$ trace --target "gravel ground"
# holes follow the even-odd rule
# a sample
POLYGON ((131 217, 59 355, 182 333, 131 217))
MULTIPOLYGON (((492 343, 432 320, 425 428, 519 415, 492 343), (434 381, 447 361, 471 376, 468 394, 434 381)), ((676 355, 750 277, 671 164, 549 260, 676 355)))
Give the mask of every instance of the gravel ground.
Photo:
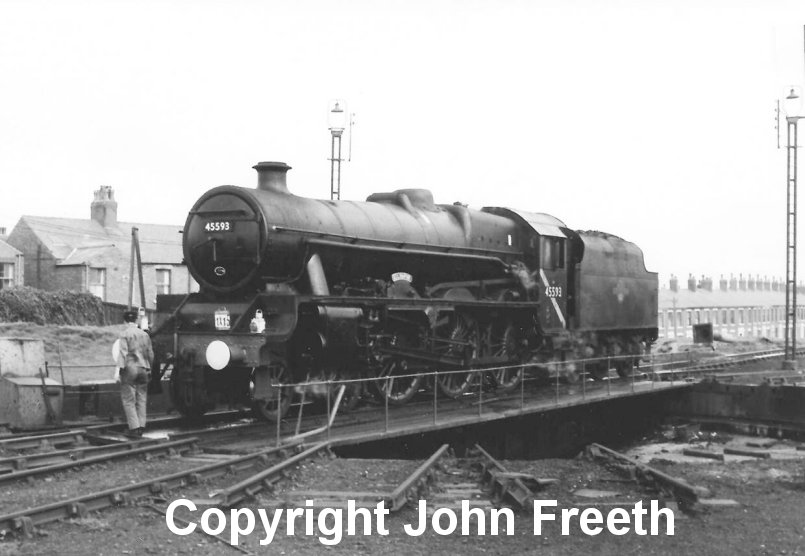
MULTIPOLYGON (((802 503, 805 492, 805 459, 729 461, 725 463, 681 463, 655 458, 650 462, 668 473, 711 490, 715 497, 737 500, 738 507, 715 508, 689 517, 676 512, 675 536, 637 536, 634 532, 619 537, 606 532, 590 538, 574 527, 569 536, 562 536, 557 525, 547 524, 541 536, 534 536, 532 518, 528 513, 517 515, 512 536, 463 536, 458 532, 443 537, 431 531, 415 538, 404 533, 403 525, 417 522, 417 514, 411 507, 387 518, 389 536, 347 536, 335 547, 324 547, 315 536, 278 534, 269 547, 259 547, 262 532, 246 537, 240 546, 254 553, 291 554, 317 554, 325 551, 342 554, 524 554, 537 552, 562 555, 605 554, 805 554, 805 526, 802 503)), ((9 538, 0 543, 0 554, 190 554, 205 555, 238 553, 235 549, 199 533, 179 537, 168 531, 164 518, 146 507, 119 508, 82 519, 48 525, 32 540, 9 538)), ((301 466, 278 485, 276 491, 262 495, 242 507, 271 509, 290 506, 295 492, 317 490, 340 491, 383 491, 398 483, 420 463, 413 461, 319 459, 301 466)), ((594 462, 583 459, 504 462, 508 469, 544 478, 554 478, 560 481, 536 495, 541 499, 557 499, 561 508, 595 504, 606 512, 611 502, 630 509, 638 499, 646 501, 659 496, 645 491, 594 462), (610 491, 601 498, 587 498, 580 489, 610 491)), ((184 497, 197 500, 236 481, 241 477, 225 477, 210 483, 174 492, 159 504, 164 508, 168 501, 184 497)), ((108 476, 132 473, 129 466, 108 468, 108 476)), ((198 521, 201 510, 189 517, 198 521)))

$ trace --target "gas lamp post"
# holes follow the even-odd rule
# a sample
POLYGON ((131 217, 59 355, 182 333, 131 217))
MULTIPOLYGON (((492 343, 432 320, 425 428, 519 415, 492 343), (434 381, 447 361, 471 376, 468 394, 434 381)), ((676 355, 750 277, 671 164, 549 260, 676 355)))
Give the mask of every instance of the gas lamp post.
POLYGON ((340 200, 341 172, 341 165, 342 161, 341 152, 342 138, 346 125, 347 114, 344 100, 336 100, 332 102, 328 117, 328 125, 331 135, 331 200, 340 200))

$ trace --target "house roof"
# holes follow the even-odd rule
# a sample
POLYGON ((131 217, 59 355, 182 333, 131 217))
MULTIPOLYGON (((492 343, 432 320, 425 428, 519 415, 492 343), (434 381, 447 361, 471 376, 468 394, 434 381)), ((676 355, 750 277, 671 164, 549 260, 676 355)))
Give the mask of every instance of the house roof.
POLYGON ((0 260, 5 261, 14 261, 16 257, 22 254, 21 252, 4 241, 5 240, 0 239, 0 260))
POLYGON ((121 222, 112 227, 104 227, 99 223, 90 219, 78 219, 32 216, 26 215, 21 217, 21 221, 25 222, 46 248, 59 260, 61 265, 72 264, 86 264, 95 260, 96 256, 130 257, 131 246, 131 228, 137 226, 142 263, 146 264, 181 264, 183 259, 180 226, 133 223, 121 222))
POLYGON ((105 244, 80 246, 74 249, 68 256, 57 263, 57 266, 68 266, 94 264, 100 266, 107 266, 105 265, 99 265, 100 262, 109 262, 125 260, 130 256, 130 252, 125 255, 121 249, 115 244, 109 243, 105 244))

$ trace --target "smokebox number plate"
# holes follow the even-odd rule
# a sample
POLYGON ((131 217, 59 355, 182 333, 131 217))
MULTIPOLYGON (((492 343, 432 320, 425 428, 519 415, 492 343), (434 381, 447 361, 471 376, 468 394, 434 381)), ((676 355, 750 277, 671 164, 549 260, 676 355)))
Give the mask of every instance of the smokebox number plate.
POLYGON ((225 232, 232 231, 233 227, 230 221, 210 221, 205 224, 205 231, 210 232, 225 232))
POLYGON ((215 328, 218 330, 230 330, 230 314, 228 310, 224 309, 217 309, 214 314, 214 318, 215 328))

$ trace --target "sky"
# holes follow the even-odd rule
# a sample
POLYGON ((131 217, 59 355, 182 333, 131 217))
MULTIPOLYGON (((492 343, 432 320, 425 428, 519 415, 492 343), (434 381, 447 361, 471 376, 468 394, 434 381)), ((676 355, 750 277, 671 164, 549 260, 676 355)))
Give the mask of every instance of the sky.
POLYGON ((0 1, 0 224, 10 232, 22 215, 88 218, 94 191, 102 184, 114 187, 120 221, 182 225, 194 201, 207 189, 222 184, 256 186, 255 163, 266 160, 284 161, 294 168, 288 174, 289 190, 304 197, 329 198, 330 181, 328 109, 333 99, 344 99, 355 122, 344 144, 342 199, 363 200, 371 193, 414 187, 430 188, 437 203, 467 202, 471 207, 498 206, 552 214, 574 229, 607 231, 636 243, 644 250, 647 269, 659 272, 665 284, 669 275, 785 275, 786 149, 778 149, 774 107, 790 84, 805 84, 805 1, 390 0, 157 1, 0 1))

